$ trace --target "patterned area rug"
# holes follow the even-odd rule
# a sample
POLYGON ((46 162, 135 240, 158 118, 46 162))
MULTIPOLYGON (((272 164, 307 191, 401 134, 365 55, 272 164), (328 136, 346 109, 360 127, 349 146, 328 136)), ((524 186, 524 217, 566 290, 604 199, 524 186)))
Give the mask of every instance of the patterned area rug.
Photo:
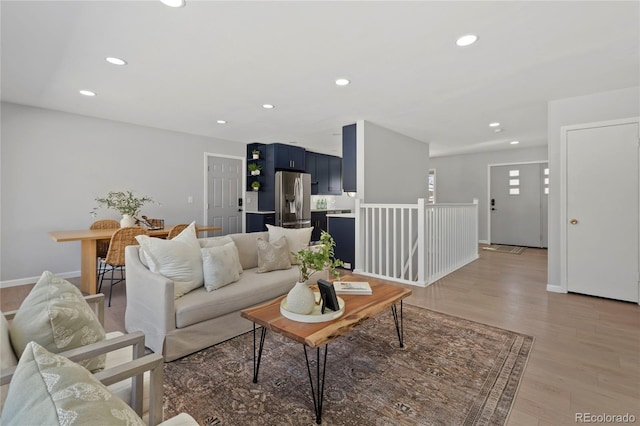
POLYGON ((518 255, 525 251, 526 247, 513 246, 507 245, 489 245, 491 246, 486 246, 482 248, 483 250, 490 251, 513 254, 518 254, 518 255))
MULTIPOLYGON (((532 337, 404 304, 405 348, 399 348, 391 310, 366 321, 350 333, 337 339, 328 346, 325 394, 322 418, 323 425, 505 425, 533 343, 532 337)), ((165 419, 184 411, 189 413, 202 425, 314 425, 315 421, 308 374, 302 345, 295 343, 273 332, 267 332, 258 383, 252 383, 253 365, 253 333, 248 333, 165 365, 164 392, 165 419)), ((311 372, 315 375, 315 351, 310 352, 310 360, 314 361, 311 372)))

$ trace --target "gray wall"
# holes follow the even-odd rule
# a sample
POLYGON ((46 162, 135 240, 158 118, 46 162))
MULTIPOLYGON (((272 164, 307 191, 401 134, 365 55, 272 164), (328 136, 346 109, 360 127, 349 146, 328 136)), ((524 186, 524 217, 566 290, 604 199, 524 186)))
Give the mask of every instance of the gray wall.
POLYGON ((359 143, 358 148, 359 166, 364 165, 363 176, 358 175, 358 197, 362 198, 366 203, 385 203, 389 204, 406 203, 416 203, 418 198, 426 198, 429 166, 429 145, 425 143, 382 127, 367 121, 357 121, 359 143))
POLYGON ((560 179, 553 177, 561 174, 560 159, 561 127, 571 125, 635 117, 640 116, 640 87, 624 89, 552 101, 548 105, 548 152, 550 175, 549 213, 548 285, 561 292, 560 261, 560 179))
POLYGON ((436 170, 436 203, 470 203, 476 197, 479 201, 479 240, 484 242, 488 240, 487 212, 488 206, 488 165, 493 164, 526 162, 547 160, 547 146, 538 146, 540 147, 512 149, 500 151, 437 157, 431 159, 431 168, 436 170))
MULTIPOLYGON (((185 134, 7 103, 1 103, 1 219, 0 234, 1 246, 0 281, 4 284, 18 284, 47 270, 74 277, 80 269, 80 242, 55 243, 48 235, 48 231, 86 229, 94 220, 89 213, 95 205, 95 197, 104 195, 110 190, 130 189, 159 201, 162 205, 147 205, 142 212, 151 217, 163 218, 167 224, 196 220, 199 224, 204 222, 204 152, 245 157, 245 144, 185 134), (193 196, 193 203, 187 204, 187 196, 193 196)), ((98 218, 119 218, 117 211, 100 209, 98 218)))

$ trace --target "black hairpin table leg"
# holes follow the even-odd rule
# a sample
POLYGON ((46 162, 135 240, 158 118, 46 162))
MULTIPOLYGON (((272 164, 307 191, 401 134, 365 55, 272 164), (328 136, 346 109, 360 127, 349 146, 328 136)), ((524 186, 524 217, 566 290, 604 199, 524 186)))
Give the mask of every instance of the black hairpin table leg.
POLYGON ((303 345, 307 367, 311 388, 312 398, 314 403, 314 407, 316 418, 316 424, 321 424, 322 407, 323 403, 324 389, 325 376, 328 344, 324 346, 324 353, 322 363, 320 361, 320 353, 321 349, 320 347, 316 348, 316 384, 315 388, 313 380, 307 352, 307 346, 303 345))
POLYGON ((258 353, 256 358, 256 325, 257 324, 253 323, 253 356, 254 354, 253 362, 254 370, 253 383, 257 383, 258 379, 258 375, 261 358, 265 338, 267 329, 264 327, 262 327, 261 333, 258 353))
POLYGON ((403 342, 403 302, 404 301, 400 300, 400 312, 398 318, 397 305, 395 304, 391 306, 392 312, 397 333, 400 347, 402 348, 404 347, 403 342))

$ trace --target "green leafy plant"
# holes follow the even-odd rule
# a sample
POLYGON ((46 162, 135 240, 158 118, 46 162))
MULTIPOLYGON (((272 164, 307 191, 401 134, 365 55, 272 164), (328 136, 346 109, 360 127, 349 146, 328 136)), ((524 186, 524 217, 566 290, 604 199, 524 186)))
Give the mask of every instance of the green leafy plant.
POLYGON ((257 171, 261 170, 261 166, 255 163, 250 163, 248 166, 249 171, 257 171))
POLYGON ((142 197, 138 197, 134 195, 133 191, 110 191, 104 198, 99 197, 94 200, 99 204, 92 211, 91 213, 95 218, 96 212, 100 207, 104 207, 116 210, 124 215, 127 214, 133 216, 137 215, 144 204, 149 203, 157 203, 149 197, 144 196, 142 197))
POLYGON ((260 155, 260 151, 256 149, 252 150, 252 156, 256 156, 259 157, 260 155))
POLYGON ((260 187, 260 182, 256 180, 251 183, 251 187, 255 190, 258 190, 260 187))
POLYGON ((327 231, 322 231, 320 239, 320 244, 308 247, 292 254, 298 262, 299 272, 299 282, 305 282, 315 273, 328 268, 330 274, 335 278, 339 278, 339 273, 336 268, 345 265, 342 261, 335 258, 334 251, 335 243, 331 235, 327 231))

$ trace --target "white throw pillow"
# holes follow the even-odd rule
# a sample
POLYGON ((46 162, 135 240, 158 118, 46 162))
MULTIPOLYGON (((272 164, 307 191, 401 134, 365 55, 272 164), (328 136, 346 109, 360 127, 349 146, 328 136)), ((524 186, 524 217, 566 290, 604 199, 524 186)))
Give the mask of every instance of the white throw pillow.
MULTIPOLYGON (((201 248, 216 247, 220 247, 228 244, 232 244, 237 248, 234 241, 231 237, 227 236, 223 236, 219 237, 215 237, 211 238, 201 239, 199 241, 201 248)), ((243 273, 243 269, 240 260, 237 265, 239 274, 243 273)), ((238 260, 239 258, 239 251, 238 253, 238 260)))
POLYGON ((203 264, 204 285, 207 291, 212 291, 239 280, 240 276, 238 271, 240 263, 238 252, 235 243, 231 242, 222 246, 216 247, 209 247, 201 249, 203 264))
POLYGON ((176 299, 204 284, 202 258, 199 244, 195 230, 195 222, 193 222, 177 236, 170 240, 155 238, 144 235, 135 236, 140 245, 151 271, 162 275, 174 281, 174 295, 176 299))
POLYGON ((4 370, 5 368, 13 367, 17 365, 17 359, 13 351, 9 335, 9 327, 8 322, 2 312, 0 312, 0 369, 4 370))
MULTIPOLYGON (((283 235, 286 239, 290 251, 295 253, 309 246, 311 235, 314 227, 304 228, 284 228, 266 224, 269 234, 269 242, 273 243, 279 240, 283 235)), ((294 256, 290 254, 290 261, 292 265, 298 264, 298 263, 294 256)))

